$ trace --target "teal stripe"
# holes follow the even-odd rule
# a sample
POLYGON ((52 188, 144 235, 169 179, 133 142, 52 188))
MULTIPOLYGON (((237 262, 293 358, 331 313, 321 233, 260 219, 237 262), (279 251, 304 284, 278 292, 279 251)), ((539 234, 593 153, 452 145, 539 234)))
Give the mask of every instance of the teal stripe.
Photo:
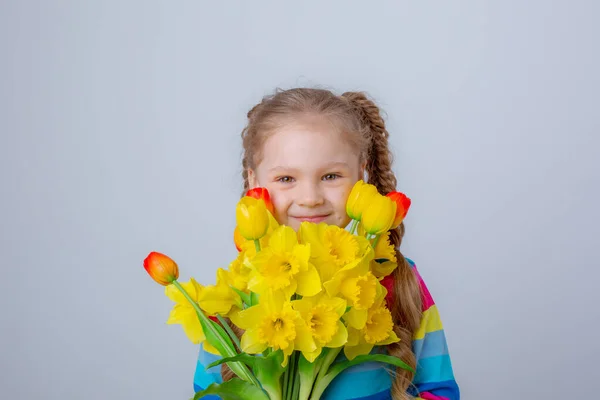
POLYGON ((417 360, 425 358, 434 357, 444 355, 448 355, 448 349, 444 331, 442 330, 426 333, 423 339, 415 340, 413 342, 413 350, 417 360))
POLYGON ((420 384, 432 382, 438 382, 452 380, 454 379, 450 357, 446 355, 419 359, 417 363, 417 369, 414 381, 415 384, 420 384))

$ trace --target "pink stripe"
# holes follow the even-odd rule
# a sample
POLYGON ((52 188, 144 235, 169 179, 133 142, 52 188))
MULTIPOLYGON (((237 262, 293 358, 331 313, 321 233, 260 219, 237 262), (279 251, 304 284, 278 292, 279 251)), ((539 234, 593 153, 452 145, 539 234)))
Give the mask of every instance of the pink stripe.
MULTIPOLYGON (((427 310, 433 305, 435 304, 435 303, 429 291, 417 269, 416 266, 412 269, 415 273, 419 283, 421 289, 422 299, 422 310, 423 312, 427 310)), ((437 398, 432 398, 435 399, 437 398)))
POLYGON ((424 400, 449 400, 447 397, 439 396, 434 395, 428 392, 421 392, 423 393, 419 393, 419 397, 424 400))

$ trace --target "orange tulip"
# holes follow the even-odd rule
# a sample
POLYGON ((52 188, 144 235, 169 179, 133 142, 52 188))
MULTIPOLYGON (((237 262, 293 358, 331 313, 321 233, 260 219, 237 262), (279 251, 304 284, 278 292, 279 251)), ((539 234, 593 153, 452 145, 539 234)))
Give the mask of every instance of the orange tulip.
POLYGON ((411 200, 404 193, 394 191, 387 194, 386 196, 392 199, 397 205, 395 218, 393 223, 391 229, 397 228, 406 216, 411 204, 411 200))
POLYGON ((258 188, 254 188, 247 191, 246 196, 253 197, 253 198, 260 199, 264 201, 267 209, 268 210, 273 214, 274 214, 274 207, 267 189, 262 187, 256 187, 258 188))
POLYGON ((166 286, 170 284, 179 277, 179 273, 177 264, 172 259, 165 255, 157 252, 151 252, 145 259, 143 263, 145 269, 152 278, 154 280, 161 285, 166 286))

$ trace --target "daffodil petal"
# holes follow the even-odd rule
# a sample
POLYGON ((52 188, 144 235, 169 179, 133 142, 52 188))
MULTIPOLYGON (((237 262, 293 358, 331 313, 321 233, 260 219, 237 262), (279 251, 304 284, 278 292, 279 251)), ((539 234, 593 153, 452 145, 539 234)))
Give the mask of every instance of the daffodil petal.
POLYGON ((213 346, 207 341, 204 341, 202 344, 204 350, 209 353, 219 356, 221 356, 220 352, 213 346))
POLYGON ((343 346, 347 342, 348 338, 348 332, 346 328, 342 322, 338 320, 337 325, 338 328, 337 331, 334 335, 331 340, 327 345, 327 347, 335 348, 343 346))
POLYGON ((397 336, 394 331, 390 331, 390 336, 386 339, 377 343, 377 345, 387 345, 393 343, 399 342, 400 340, 397 336))
POLYGON ((267 343, 260 343, 260 337, 259 333, 257 329, 252 329, 246 331, 242 336, 241 343, 242 351, 251 354, 257 354, 263 352, 267 347, 267 343))
POLYGON ((288 226, 282 225, 275 230, 272 234, 269 241, 269 247, 282 251, 291 251, 298 243, 297 234, 292 228, 288 226))
POLYGON ((365 326, 367 319, 368 314, 368 310, 358 310, 353 307, 344 315, 344 319, 348 324, 350 326, 357 329, 361 329, 365 326))
POLYGON ((314 362, 316 358, 320 355, 322 351, 322 347, 318 347, 315 351, 311 352, 304 352, 302 353, 305 358, 310 362, 314 362))
POLYGON ((235 324, 240 328, 245 330, 250 329, 257 325, 258 321, 259 321, 264 317, 265 313, 264 307, 260 304, 251 307, 239 312, 235 318, 236 320, 235 324))
POLYGON ((348 360, 351 360, 360 355, 365 355, 370 353, 374 346, 373 344, 365 343, 361 343, 355 346, 345 346, 344 349, 344 353, 348 360))
POLYGON ((321 291, 321 281, 318 272, 315 267, 310 263, 307 271, 298 273, 296 276, 297 286, 296 292, 303 296, 311 296, 315 295, 321 291))

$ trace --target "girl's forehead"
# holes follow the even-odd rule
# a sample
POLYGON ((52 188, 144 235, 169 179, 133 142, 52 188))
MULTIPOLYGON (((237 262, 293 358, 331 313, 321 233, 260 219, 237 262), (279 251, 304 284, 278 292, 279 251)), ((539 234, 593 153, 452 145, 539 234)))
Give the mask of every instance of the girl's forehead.
POLYGON ((307 167, 337 163, 345 163, 349 165, 357 163, 359 157, 358 152, 347 138, 347 134, 329 124, 294 124, 285 126, 273 132, 263 144, 261 164, 265 164, 270 169, 275 165, 288 166, 298 168, 303 166, 307 167))

